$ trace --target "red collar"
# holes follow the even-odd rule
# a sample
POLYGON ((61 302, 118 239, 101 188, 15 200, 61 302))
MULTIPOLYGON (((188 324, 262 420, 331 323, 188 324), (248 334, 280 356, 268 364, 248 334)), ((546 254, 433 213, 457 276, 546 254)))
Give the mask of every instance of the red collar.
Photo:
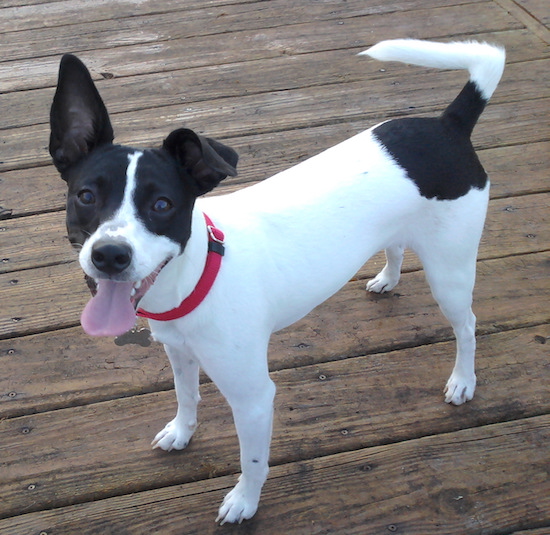
POLYGON ((188 314, 198 307, 205 298, 212 287, 219 271, 224 253, 224 234, 220 229, 216 228, 210 218, 204 213, 208 234, 208 254, 203 272, 196 286, 189 296, 183 300, 179 306, 163 313, 152 313, 139 308, 136 313, 138 316, 159 321, 169 321, 178 319, 188 314))

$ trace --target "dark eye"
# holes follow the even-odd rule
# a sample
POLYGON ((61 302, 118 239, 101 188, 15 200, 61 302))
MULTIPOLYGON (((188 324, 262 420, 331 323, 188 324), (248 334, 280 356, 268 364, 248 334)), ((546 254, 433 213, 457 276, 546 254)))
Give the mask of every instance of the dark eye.
POLYGON ((86 205, 90 205, 94 204, 96 200, 95 196, 93 192, 87 189, 84 189, 79 192, 77 196, 81 204, 86 205))
POLYGON ((157 212, 158 213, 165 213, 171 210, 173 206, 171 201, 168 199, 164 197, 159 197, 155 202, 152 207, 153 211, 157 212))

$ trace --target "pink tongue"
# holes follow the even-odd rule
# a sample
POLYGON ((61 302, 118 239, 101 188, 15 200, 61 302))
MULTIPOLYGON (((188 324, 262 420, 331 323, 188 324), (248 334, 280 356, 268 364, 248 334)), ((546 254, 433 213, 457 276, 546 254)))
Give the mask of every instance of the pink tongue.
POLYGON ((83 311, 81 317, 81 323, 83 328, 86 333, 92 336, 118 336, 123 334, 135 326, 136 316, 133 304, 130 299, 133 286, 133 282, 118 282, 102 279, 98 281, 97 294, 88 302, 83 311))

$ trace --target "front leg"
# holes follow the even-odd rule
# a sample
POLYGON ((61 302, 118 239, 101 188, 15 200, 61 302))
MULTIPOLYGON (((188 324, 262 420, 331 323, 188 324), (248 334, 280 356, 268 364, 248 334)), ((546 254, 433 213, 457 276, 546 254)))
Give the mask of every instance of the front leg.
POLYGON ((216 520, 223 524, 227 522, 238 523, 253 516, 257 509, 262 487, 267 477, 269 469, 268 463, 273 419, 273 402, 275 394, 275 386, 269 376, 267 360, 268 333, 262 333, 260 328, 252 328, 253 321, 244 322, 247 328, 239 333, 237 329, 227 329, 226 336, 219 335, 216 341, 210 340, 197 345, 197 356, 203 369, 216 385, 231 407, 240 447, 241 474, 238 483, 226 496, 221 506, 216 520))
POLYGON ((240 448, 241 475, 237 484, 224 498, 216 520, 223 524, 227 522, 241 522, 252 517, 257 509, 262 488, 267 478, 269 468, 268 463, 273 420, 273 401, 275 393, 275 386, 266 373, 260 383, 252 385, 236 385, 240 389, 236 396, 225 394, 231 406, 239 440, 240 448))
POLYGON ((176 417, 172 420, 157 434, 152 443, 153 449, 160 448, 167 451, 184 449, 188 444, 197 426, 197 405, 200 400, 199 389, 199 365, 195 358, 179 349, 166 345, 165 350, 172 366, 176 394, 178 405, 176 417))

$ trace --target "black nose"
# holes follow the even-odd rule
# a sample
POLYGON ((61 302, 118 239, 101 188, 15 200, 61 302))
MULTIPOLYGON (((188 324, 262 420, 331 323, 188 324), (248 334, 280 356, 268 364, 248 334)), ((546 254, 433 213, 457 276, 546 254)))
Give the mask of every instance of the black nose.
POLYGON ((91 255, 92 262, 97 269, 105 274, 112 275, 120 273, 126 269, 130 264, 132 257, 132 252, 129 246, 124 244, 112 243, 98 242, 93 247, 91 255))

